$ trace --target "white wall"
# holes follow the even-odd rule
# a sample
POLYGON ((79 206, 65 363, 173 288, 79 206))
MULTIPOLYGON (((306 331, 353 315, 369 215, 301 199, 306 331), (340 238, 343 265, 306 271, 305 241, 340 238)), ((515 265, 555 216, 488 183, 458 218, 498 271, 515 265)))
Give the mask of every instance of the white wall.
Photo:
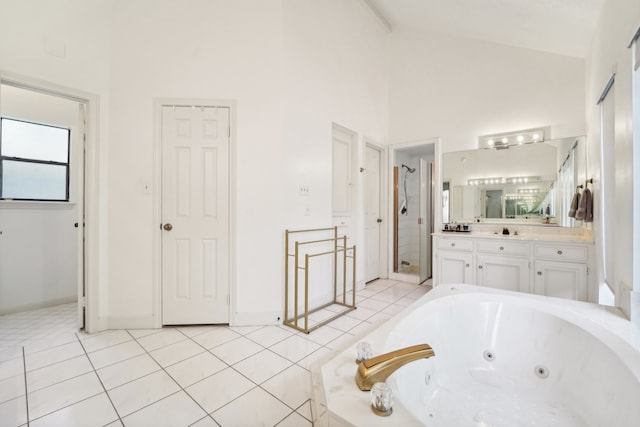
POLYGON ((109 158, 109 272, 109 314, 113 324, 150 321, 154 314, 155 305, 152 296, 158 285, 154 260, 154 239, 159 231, 154 219, 159 195, 155 177, 154 146, 155 142, 153 108, 155 98, 231 99, 237 103, 235 136, 232 149, 235 153, 232 193, 236 264, 232 268, 236 289, 232 296, 232 316, 241 322, 254 316, 263 322, 275 320, 282 304, 281 201, 281 148, 282 109, 281 100, 282 68, 282 10, 280 1, 157 1, 117 1, 114 7, 110 53, 109 158), (156 198, 141 192, 139 182, 155 183, 156 198))
POLYGON ((30 203, 29 207, 20 207, 0 206, 0 219, 2 234, 0 238, 0 314, 43 307, 77 300, 76 269, 75 215, 74 207, 61 205, 39 208, 30 203))
MULTIPOLYGON (((237 323, 275 323, 283 308, 283 284, 284 228, 330 225, 331 122, 338 123, 383 144, 387 135, 387 83, 386 32, 361 1, 225 0, 53 1, 49 2, 0 0, 0 70, 99 95, 100 161, 99 196, 100 235, 94 237, 99 246, 99 327, 149 327, 157 317, 159 279, 153 253, 158 239, 156 170, 154 155, 154 98, 230 99, 236 102, 232 199, 233 207, 233 267, 232 319, 237 323), (309 184, 311 216, 302 212, 297 190, 299 182, 309 184), (140 190, 144 183, 152 185, 152 196, 140 190)), ((355 223, 361 222, 361 177, 354 184, 357 193, 355 223)), ((360 164, 364 145, 359 138, 354 163, 360 164)), ((353 243, 362 245, 360 230, 353 243)))
POLYGON ((80 229, 73 226, 78 220, 78 205, 77 180, 79 171, 76 167, 81 157, 81 138, 78 125, 79 113, 78 103, 64 99, 9 86, 3 85, 0 89, 0 112, 2 116, 67 128, 71 129, 70 177, 69 190, 70 202, 42 202, 0 201, 0 313, 36 308, 77 300, 77 240, 80 229))
POLYGON ((106 178, 107 174, 108 128, 107 114, 109 74, 108 57, 112 2, 102 0, 87 2, 82 0, 54 1, 43 2, 38 0, 0 0, 0 71, 24 77, 32 83, 46 82, 48 86, 67 88, 98 95, 97 103, 93 107, 100 124, 92 123, 96 138, 91 141, 101 141, 99 163, 92 165, 97 171, 96 191, 92 196, 98 199, 98 210, 91 212, 93 218, 99 218, 99 224, 86 224, 95 231, 91 236, 97 258, 91 261, 92 275, 98 286, 96 317, 105 319, 108 315, 108 253, 106 249, 109 235, 106 221, 102 221, 106 216, 107 203, 106 178))
POLYGON ((388 74, 388 32, 376 19, 360 0, 284 0, 283 5, 284 18, 283 111, 282 146, 282 186, 278 190, 283 206, 281 226, 277 233, 281 235, 284 229, 303 229, 332 226, 331 170, 332 154, 332 122, 357 133, 357 139, 353 148, 352 175, 353 210, 350 229, 354 231, 349 243, 357 246, 357 282, 364 280, 363 202, 363 180, 358 168, 364 165, 364 138, 385 145, 387 140, 388 106, 387 90, 388 74), (300 184, 308 186, 310 196, 299 196, 298 188, 300 184), (309 206, 309 216, 304 215, 309 206))
POLYGON ((433 34, 423 34, 395 28, 391 38, 390 77, 390 142, 410 141, 431 137, 441 137, 442 152, 477 148, 478 136, 488 134, 538 127, 551 127, 551 139, 585 134, 584 103, 585 62, 581 59, 489 43, 433 34))
MULTIPOLYGON (((599 236, 602 225, 602 216, 599 207, 601 182, 600 157, 600 127, 599 108, 596 104, 613 71, 617 72, 614 86, 615 106, 615 205, 612 209, 613 219, 616 225, 614 239, 614 266, 613 283, 617 289, 616 302, 626 313, 639 320, 640 307, 634 307, 633 314, 630 301, 631 297, 630 291, 634 285, 633 264, 638 262, 638 254, 633 252, 633 218, 640 213, 633 210, 633 142, 632 125, 633 121, 632 104, 632 51, 626 47, 640 24, 640 3, 634 0, 608 0, 605 4, 588 60, 588 77, 586 89, 586 114, 588 123, 587 154, 588 165, 587 172, 593 178, 594 206, 594 235, 599 236)), ((640 292, 640 278, 635 278, 636 287, 635 292, 640 292)), ((598 272, 600 281, 603 273, 598 272)))

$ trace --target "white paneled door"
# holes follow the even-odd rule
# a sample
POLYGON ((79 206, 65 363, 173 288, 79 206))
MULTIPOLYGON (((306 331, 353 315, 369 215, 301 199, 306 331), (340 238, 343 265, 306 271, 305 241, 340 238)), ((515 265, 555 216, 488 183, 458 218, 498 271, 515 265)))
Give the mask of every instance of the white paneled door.
POLYGON ((162 324, 208 324, 229 322, 229 176, 230 110, 226 107, 163 106, 162 111, 162 324))
POLYGON ((380 200, 381 178, 380 174, 381 168, 381 151, 375 147, 367 145, 365 153, 365 166, 364 170, 365 186, 365 264, 365 281, 368 282, 376 279, 380 277, 380 250, 381 224, 382 220, 381 215, 380 200))

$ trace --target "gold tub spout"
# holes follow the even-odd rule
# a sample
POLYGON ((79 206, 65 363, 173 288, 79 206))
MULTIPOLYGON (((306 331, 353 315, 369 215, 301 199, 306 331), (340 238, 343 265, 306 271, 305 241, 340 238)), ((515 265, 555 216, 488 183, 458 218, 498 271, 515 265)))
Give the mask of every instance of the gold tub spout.
POLYGON ((365 360, 359 363, 356 375, 356 382, 361 391, 369 391, 376 382, 385 382, 388 377, 399 368, 411 362, 419 359, 432 357, 436 355, 428 344, 421 344, 397 350, 365 360))

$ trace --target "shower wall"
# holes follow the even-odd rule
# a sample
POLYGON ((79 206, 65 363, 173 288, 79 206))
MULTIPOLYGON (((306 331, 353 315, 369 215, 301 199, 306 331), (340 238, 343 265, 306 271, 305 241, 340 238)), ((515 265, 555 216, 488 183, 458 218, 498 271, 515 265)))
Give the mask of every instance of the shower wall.
POLYGON ((419 212, 419 191, 420 187, 419 176, 419 157, 412 157, 405 153, 398 152, 396 156, 396 165, 398 168, 398 206, 400 211, 404 198, 404 181, 406 173, 407 207, 405 214, 398 212, 398 272, 402 273, 419 274, 419 228, 418 224, 419 212), (407 173, 406 168, 402 168, 402 163, 416 170, 414 173, 407 173))

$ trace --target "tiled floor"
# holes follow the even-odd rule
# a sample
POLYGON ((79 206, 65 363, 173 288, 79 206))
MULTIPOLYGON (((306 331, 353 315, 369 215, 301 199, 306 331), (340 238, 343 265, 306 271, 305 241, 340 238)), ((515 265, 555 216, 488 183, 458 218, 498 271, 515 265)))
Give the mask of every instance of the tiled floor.
MULTIPOLYGON (((303 427, 312 425, 309 365, 391 317, 431 288, 392 280, 379 280, 368 285, 357 296, 358 309, 306 335, 284 326, 240 327, 214 326, 171 327, 145 330, 111 330, 91 335, 75 330, 76 305, 70 304, 0 317, 0 426, 89 426, 258 426, 303 427)), ((327 309, 312 315, 315 322, 330 316, 331 310, 327 309)))

